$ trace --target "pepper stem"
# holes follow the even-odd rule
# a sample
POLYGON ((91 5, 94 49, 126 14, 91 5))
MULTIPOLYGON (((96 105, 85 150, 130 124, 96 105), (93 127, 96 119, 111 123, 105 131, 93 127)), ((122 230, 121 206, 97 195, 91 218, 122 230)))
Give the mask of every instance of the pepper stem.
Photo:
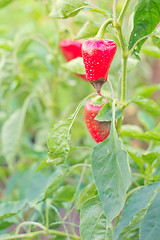
POLYGON ((104 38, 105 31, 108 25, 113 23, 113 19, 111 17, 109 20, 108 18, 106 22, 104 22, 104 23, 100 28, 97 34, 94 39, 100 39, 104 38))

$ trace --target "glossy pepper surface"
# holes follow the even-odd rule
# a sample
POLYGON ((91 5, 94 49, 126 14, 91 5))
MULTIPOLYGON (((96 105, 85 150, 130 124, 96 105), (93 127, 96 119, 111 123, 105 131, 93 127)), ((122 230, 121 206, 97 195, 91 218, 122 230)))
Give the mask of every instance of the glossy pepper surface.
POLYGON ((86 79, 92 83, 94 86, 96 82, 101 83, 101 86, 107 80, 109 69, 111 65, 114 56, 116 52, 117 47, 115 42, 111 40, 105 40, 101 39, 93 40, 92 39, 85 41, 82 45, 82 55, 86 73, 86 79))

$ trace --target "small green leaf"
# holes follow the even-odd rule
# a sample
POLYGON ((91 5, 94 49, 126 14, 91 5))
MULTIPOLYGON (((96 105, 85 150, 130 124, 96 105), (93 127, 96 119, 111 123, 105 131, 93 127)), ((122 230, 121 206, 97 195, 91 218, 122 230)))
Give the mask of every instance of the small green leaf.
POLYGON ((107 226, 106 222, 106 218, 104 214, 103 206, 98 196, 95 197, 90 199, 83 204, 80 217, 80 233, 82 240, 91 240, 95 239, 102 240, 106 240, 107 226))
MULTIPOLYGON (((107 121, 112 121, 112 107, 108 104, 110 103, 106 103, 100 110, 98 114, 95 118, 95 120, 100 121, 104 122, 103 121, 109 122, 107 121)), ((119 119, 122 115, 121 111, 118 109, 116 109, 115 114, 115 119, 119 119)))
MULTIPOLYGON (((146 209, 150 201, 150 204, 152 200, 155 195, 155 192, 159 190, 160 186, 160 182, 154 182, 156 183, 149 184, 136 191, 136 192, 131 195, 126 204, 122 213, 122 215, 117 226, 116 227, 113 238, 113 240, 122 239, 118 237, 124 230, 124 229, 132 223, 135 223, 133 222, 132 221, 136 215, 137 214, 142 210, 142 214, 143 212, 142 208, 143 209, 146 209)), ((137 216, 135 219, 140 220, 139 218, 140 216, 137 216), (138 217, 138 219, 136 218, 138 217)))
POLYGON ((142 240, 159 240, 160 228, 160 191, 156 196, 154 200, 151 205, 150 205, 148 210, 145 216, 140 224, 139 235, 139 239, 142 240))
POLYGON ((38 171, 52 164, 53 166, 57 166, 63 163, 64 163, 65 159, 64 161, 64 158, 59 157, 61 158, 55 158, 55 157, 54 153, 52 156, 52 153, 47 153, 48 157, 43 160, 38 167, 36 171, 38 171))
POLYGON ((143 172, 143 160, 142 159, 138 154, 128 151, 128 153, 135 162, 139 167, 141 172, 143 172))
MULTIPOLYGON (((134 138, 138 138, 142 140, 151 140, 160 141, 160 130, 158 129, 153 130, 140 133, 135 131, 130 126, 133 126, 131 125, 123 125, 121 129, 121 136, 126 136, 134 138)), ((137 130, 141 128, 137 126, 135 126, 135 130, 137 129, 137 130)))
POLYGON ((66 176, 67 176, 68 172, 68 168, 66 167, 57 167, 55 172, 51 175, 46 188, 45 191, 45 198, 46 198, 50 197, 53 193, 53 192, 57 190, 60 185, 63 181, 66 176))
POLYGON ((64 64, 63 65, 64 68, 72 72, 79 74, 85 74, 85 69, 83 61, 83 58, 81 57, 77 57, 79 58, 76 58, 64 64))
MULTIPOLYGON (((57 165, 64 162, 66 159, 70 150, 70 131, 71 119, 67 119, 67 120, 56 123, 49 133, 48 138, 47 144, 50 151, 49 155, 48 153, 48 158, 46 161, 46 163, 51 163, 49 164, 55 163, 53 164, 57 165)), ((44 161, 44 165, 46 165, 45 163, 44 161)))
POLYGON ((156 152, 151 152, 146 154, 142 154, 142 156, 141 156, 144 162, 148 163, 149 165, 153 165, 152 164, 156 159, 160 158, 160 154, 156 152))
POLYGON ((81 39, 88 38, 92 37, 96 35, 99 29, 99 27, 95 23, 91 21, 87 21, 80 30, 77 35, 75 39, 81 39))
MULTIPOLYGON (((129 42, 129 50, 132 48, 137 41, 147 35, 152 33, 152 32, 155 28, 159 22, 160 16, 160 7, 159 0, 138 0, 138 4, 136 6, 134 16, 134 27, 131 34, 129 42)), ((148 38, 145 38, 138 43, 136 49, 135 47, 134 53, 139 53, 141 48, 141 47, 146 40, 148 38)))
POLYGON ((96 192, 96 187, 94 183, 93 182, 89 184, 82 190, 82 191, 77 201, 76 202, 76 207, 77 209, 81 209, 81 207, 84 203, 85 202, 90 198, 95 196, 96 192))
POLYGON ((139 134, 143 133, 143 131, 139 126, 135 125, 132 125, 126 124, 122 126, 121 131, 121 136, 126 136, 131 137, 136 135, 139 134))
POLYGON ((74 194, 76 190, 76 188, 75 187, 71 185, 66 185, 68 186, 63 186, 57 190, 55 196, 53 197, 53 201, 58 201, 63 202, 72 201, 74 194))
POLYGON ((132 99, 132 102, 136 103, 138 105, 142 108, 147 112, 150 113, 155 116, 160 116, 160 108, 158 104, 154 101, 153 100, 141 97, 134 97, 136 98, 132 99))
POLYGON ((63 18, 63 19, 65 18, 72 17, 78 14, 79 12, 80 11, 85 8, 87 4, 82 1, 83 0, 57 0, 56 5, 52 12, 51 11, 50 16, 56 18, 61 18, 59 19, 63 18))
POLYGON ((92 168, 96 186, 98 190, 100 199, 101 199, 107 219, 108 224, 117 216, 122 209, 124 205, 125 201, 125 194, 131 182, 130 170, 128 162, 127 153, 123 150, 121 146, 121 142, 118 138, 116 130, 114 125, 112 121, 112 123, 109 137, 104 141, 96 146, 93 151, 92 158, 92 168))
POLYGON ((0 203, 0 219, 6 218, 10 217, 14 215, 19 211, 24 208, 25 204, 26 204, 26 200, 19 200, 21 201, 16 201, 4 202, 0 203))

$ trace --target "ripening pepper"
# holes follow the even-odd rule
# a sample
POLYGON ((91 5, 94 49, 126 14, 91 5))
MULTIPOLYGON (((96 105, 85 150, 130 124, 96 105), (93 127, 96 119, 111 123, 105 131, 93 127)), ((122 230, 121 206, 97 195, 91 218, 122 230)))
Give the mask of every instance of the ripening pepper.
POLYGON ((98 143, 103 141, 109 136, 110 132, 111 122, 100 122, 94 119, 97 115, 100 110, 104 105, 104 104, 99 105, 99 104, 92 103, 92 101, 90 100, 85 104, 84 111, 84 116, 86 125, 89 132, 94 140, 98 143))
POLYGON ((110 66, 116 51, 117 47, 115 42, 111 40, 107 40, 99 39, 94 40, 91 39, 86 41, 82 44, 82 55, 86 73, 86 79, 92 83, 92 84, 96 89, 99 94, 101 89, 103 83, 107 81, 108 74, 110 66))
MULTIPOLYGON (((67 62, 78 57, 82 57, 82 45, 84 41, 85 40, 82 39, 78 40, 62 40, 60 43, 60 48, 67 62)), ((85 75, 75 74, 82 78, 86 80, 86 79, 85 75)))

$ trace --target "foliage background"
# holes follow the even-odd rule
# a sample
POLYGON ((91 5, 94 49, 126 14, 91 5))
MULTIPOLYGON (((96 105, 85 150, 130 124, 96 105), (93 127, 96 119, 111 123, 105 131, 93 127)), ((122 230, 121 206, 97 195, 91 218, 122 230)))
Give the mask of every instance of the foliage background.
MULTIPOLYGON (((59 43, 62 39, 75 37, 86 21, 96 21, 98 27, 106 18, 98 13, 82 11, 76 17, 58 21, 48 16, 56 2, 52 1, 17 0, 9 1, 3 1, 9 4, 0 9, 0 137, 0 199, 1 203, 0 233, 5 234, 14 232, 14 226, 24 221, 40 222, 44 225, 49 225, 62 220, 62 210, 66 215, 66 219, 71 218, 76 224, 79 210, 84 200, 83 191, 87 191, 87 198, 95 195, 96 191, 91 170, 86 166, 90 163, 92 149, 95 144, 87 132, 83 117, 83 109, 81 109, 72 130, 71 144, 72 148, 67 159, 66 166, 56 168, 51 165, 38 172, 34 172, 46 157, 48 151, 47 144, 47 137, 49 130, 57 121, 65 119, 72 114, 79 103, 84 97, 93 92, 92 86, 63 67, 65 61, 59 49, 59 43), (2 204, 13 201, 13 207, 10 203, 10 210, 5 214, 7 207, 2 204), (72 208, 77 209, 73 213, 72 208)), ((128 99, 136 93, 142 92, 158 103, 160 103, 159 92, 152 94, 150 89, 148 93, 140 87, 156 83, 159 90, 160 68, 160 51, 150 38, 143 47, 141 54, 141 62, 136 64, 134 70, 128 71, 128 99)), ((124 123, 137 125, 144 130, 151 130, 159 123, 158 116, 153 117, 152 112, 142 110, 133 103, 125 111, 124 123)), ((132 186, 139 186, 154 180, 159 180, 159 174, 154 175, 148 170, 140 173, 141 162, 132 157, 130 160, 132 169, 134 173, 132 186), (140 174, 146 174, 147 178, 143 178, 140 174)), ((119 77, 121 64, 120 60, 120 48, 117 52, 110 71, 110 77, 116 93, 117 87, 117 81, 119 77)), ((129 146, 137 149, 138 153, 144 153, 148 147, 148 143, 141 140, 129 139, 129 146)), ((132 20, 130 16, 128 25, 128 18, 133 11, 136 1, 132 1, 123 29, 127 40, 131 29, 132 20)), ((110 13, 112 9, 112 1, 106 0, 91 1, 110 13)), ((114 39, 118 43, 113 31, 108 33, 108 37, 114 39)), ((156 152, 160 153, 159 144, 153 143, 156 152)), ((120 1, 117 7, 120 13, 124 1, 120 1)), ((109 95, 110 91, 107 83, 104 89, 109 95)), ((124 133, 123 141, 128 143, 128 138, 124 133)), ((71 226, 71 232, 79 231, 71 226)), ((58 229, 60 224, 57 223, 56 228, 58 229)), ((55 239, 66 239, 61 237, 55 239)), ((24 227, 23 231, 27 231, 24 227)))

